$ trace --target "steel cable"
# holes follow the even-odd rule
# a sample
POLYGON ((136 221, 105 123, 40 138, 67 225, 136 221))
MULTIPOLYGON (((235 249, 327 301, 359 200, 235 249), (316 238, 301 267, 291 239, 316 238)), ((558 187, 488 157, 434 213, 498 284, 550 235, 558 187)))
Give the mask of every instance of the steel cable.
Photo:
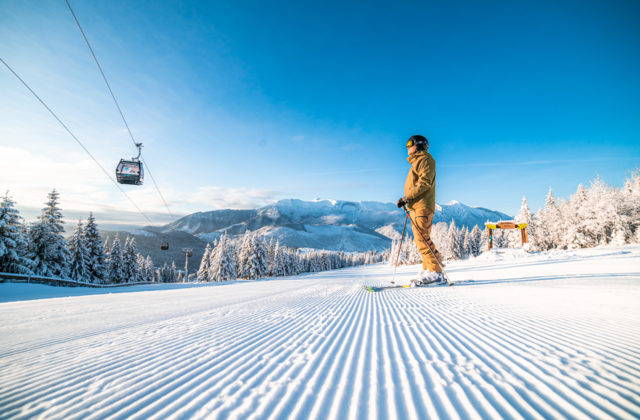
POLYGON ((136 208, 140 214, 142 214, 149 223, 152 223, 150 219, 137 205, 126 192, 98 161, 89 151, 84 145, 73 133, 67 126, 55 113, 35 92, 1 57, 0 56, 0 60, 15 77, 20 81, 63 127, 73 138, 99 167, 105 174, 118 188, 136 208))
MULTIPOLYGON (((119 104, 103 70, 86 35, 75 14, 68 0, 65 1, 83 37, 99 70, 120 115, 130 136, 133 143, 137 148, 137 143, 128 124, 119 104)), ((150 177, 170 216, 173 220, 175 219, 149 168, 147 163, 141 156, 141 159, 148 172, 150 177)))

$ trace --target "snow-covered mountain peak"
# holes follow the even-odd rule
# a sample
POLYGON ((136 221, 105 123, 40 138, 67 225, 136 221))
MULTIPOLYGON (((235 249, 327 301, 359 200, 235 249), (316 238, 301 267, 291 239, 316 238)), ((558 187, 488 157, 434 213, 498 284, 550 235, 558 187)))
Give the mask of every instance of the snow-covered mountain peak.
MULTIPOLYGON (((284 245, 300 247, 350 251, 374 249, 382 250, 390 247, 390 240, 395 237, 391 230, 401 231, 405 216, 404 211, 392 203, 368 201, 347 201, 324 199, 308 201, 290 198, 280 200, 255 210, 221 210, 195 213, 163 227, 161 232, 171 232, 180 231, 194 235, 203 240, 210 241, 225 233, 233 236, 242 234, 248 230, 276 238, 284 245)), ((455 221, 457 226, 467 226, 471 228, 477 224, 481 226, 488 220, 509 219, 506 214, 481 208, 473 208, 455 200, 445 205, 437 205, 433 223, 455 221)))

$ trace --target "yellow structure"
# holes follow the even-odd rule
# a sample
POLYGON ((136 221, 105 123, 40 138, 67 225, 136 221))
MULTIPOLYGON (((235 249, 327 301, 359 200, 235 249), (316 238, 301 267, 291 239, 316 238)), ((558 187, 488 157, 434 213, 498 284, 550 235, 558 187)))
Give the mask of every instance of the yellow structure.
POLYGON ((528 242, 527 227, 527 223, 515 223, 515 221, 499 221, 501 222, 493 223, 489 222, 485 224, 488 230, 488 250, 492 249, 493 245, 493 231, 497 229, 516 229, 520 230, 521 234, 521 243, 524 248, 524 244, 528 242))

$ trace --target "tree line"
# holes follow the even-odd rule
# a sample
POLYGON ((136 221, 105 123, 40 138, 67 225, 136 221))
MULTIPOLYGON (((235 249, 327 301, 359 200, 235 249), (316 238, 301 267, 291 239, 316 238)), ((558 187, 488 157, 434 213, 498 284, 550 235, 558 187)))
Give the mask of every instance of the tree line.
MULTIPOLYGON (((634 170, 626 179, 622 188, 611 187, 598 177, 591 182, 589 187, 580 184, 575 192, 567 199, 557 199, 550 188, 543 206, 534 215, 529 208, 526 197, 524 196, 520 210, 514 219, 516 223, 526 223, 529 242, 527 249, 531 251, 539 251, 586 248, 607 245, 640 244, 640 170, 634 170)), ((457 228, 453 220, 449 224, 441 222, 433 226, 431 237, 445 260, 463 259, 479 255, 487 249, 487 229, 476 226, 470 230, 466 227, 457 228)), ((398 256, 398 264, 418 264, 421 260, 420 255, 413 241, 405 239, 398 254, 399 240, 393 241, 389 262, 394 264, 398 256)), ((493 243, 495 248, 515 248, 521 246, 520 232, 516 230, 506 230, 498 229, 493 232, 493 243)))
POLYGON ((303 250, 279 245, 279 241, 273 239, 269 241, 253 232, 247 231, 240 240, 233 240, 224 233, 221 238, 206 246, 197 274, 198 281, 205 282, 215 282, 239 279, 254 279, 268 277, 290 276, 307 272, 315 272, 380 262, 386 260, 388 251, 380 253, 374 250, 361 253, 350 253, 321 250, 303 250))
POLYGON ((100 284, 114 284, 157 281, 161 276, 161 270, 156 270, 150 258, 144 257, 138 252, 134 238, 126 238, 123 246, 117 236, 111 244, 103 240, 92 212, 85 222, 79 221, 68 241, 64 237, 64 223, 62 213, 58 205, 59 193, 54 189, 48 196, 48 200, 36 222, 27 227, 7 191, 0 203, 0 272, 21 274, 74 280, 80 282, 100 284))
MULTIPOLYGON (((47 195, 48 200, 36 222, 26 226, 8 192, 2 198, 0 205, 0 272, 58 278, 98 284, 118 284, 144 282, 182 282, 185 274, 177 269, 175 263, 156 268, 149 256, 145 257, 139 253, 133 237, 127 237, 122 243, 116 235, 113 241, 103 241, 94 217, 91 212, 85 222, 80 220, 68 240, 64 238, 63 217, 59 206, 59 193, 55 189, 47 195)), ((363 253, 350 253, 319 250, 303 250, 281 246, 277 240, 267 243, 265 238, 248 231, 240 240, 233 240, 225 234, 219 240, 207 245, 197 273, 197 280, 206 282, 293 275, 308 272, 315 272, 383 261, 387 259, 386 253, 371 251, 363 253)))

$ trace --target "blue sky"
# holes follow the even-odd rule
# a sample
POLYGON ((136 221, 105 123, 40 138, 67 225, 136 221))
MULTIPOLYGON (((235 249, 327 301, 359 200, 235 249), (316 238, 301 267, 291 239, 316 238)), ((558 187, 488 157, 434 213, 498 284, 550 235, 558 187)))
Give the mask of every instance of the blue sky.
MULTIPOLYGON (((533 210, 542 205, 549 186, 562 198, 598 175, 611 185, 621 185, 628 171, 640 166, 640 3, 635 1, 517 2, 237 2, 75 1, 71 3, 110 81, 135 137, 144 143, 144 157, 176 215, 219 208, 249 208, 282 198, 394 201, 401 195, 407 169, 405 140, 418 132, 428 137, 438 165, 437 202, 456 200, 515 214, 525 194, 533 210)), ((87 48, 63 0, 28 2, 0 0, 0 55, 40 94, 110 172, 121 157, 136 153, 87 48)), ((40 207, 51 187, 59 189, 70 217, 94 209, 104 222, 147 223, 86 155, 5 68, 0 69, 0 187, 9 190, 27 216, 40 207)), ((143 187, 126 188, 157 225, 169 219, 150 181, 143 187)))

